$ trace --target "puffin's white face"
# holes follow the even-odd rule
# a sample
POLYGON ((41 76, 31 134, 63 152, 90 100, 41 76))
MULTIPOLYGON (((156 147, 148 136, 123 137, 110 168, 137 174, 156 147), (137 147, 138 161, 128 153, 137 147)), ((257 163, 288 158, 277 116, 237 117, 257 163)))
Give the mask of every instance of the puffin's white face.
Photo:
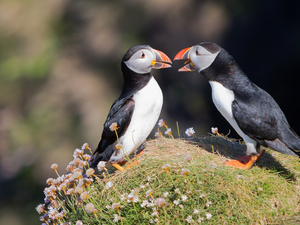
POLYGON ((124 62, 130 70, 131 70, 139 74, 143 74, 148 73, 150 72, 155 63, 154 61, 155 59, 155 55, 151 50, 145 49, 141 49, 136 52, 126 61, 124 61, 124 62))
POLYGON ((221 51, 215 52, 217 53, 212 53, 207 50, 203 47, 199 45, 195 45, 191 50, 189 55, 190 61, 191 59, 191 64, 193 64, 199 72, 207 68, 212 64, 219 53, 221 51))
POLYGON ((177 53, 177 54, 174 59, 175 60, 183 60, 181 59, 187 60, 184 67, 181 68, 177 71, 193 71, 197 70, 199 72, 209 67, 214 61, 221 50, 221 47, 213 43, 205 42, 202 43, 188 48, 184 49, 177 53))

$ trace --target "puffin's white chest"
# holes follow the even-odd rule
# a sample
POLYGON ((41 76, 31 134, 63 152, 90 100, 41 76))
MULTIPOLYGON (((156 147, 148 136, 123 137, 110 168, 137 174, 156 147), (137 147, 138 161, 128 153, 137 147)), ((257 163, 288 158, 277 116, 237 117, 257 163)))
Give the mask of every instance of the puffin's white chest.
POLYGON ((232 103, 234 100, 234 92, 226 88, 221 84, 219 82, 213 81, 209 81, 212 91, 212 99, 215 105, 218 110, 227 120, 227 121, 231 123, 231 122, 235 121, 233 117, 232 110, 232 103))
POLYGON ((248 136, 241 130, 233 116, 232 109, 232 103, 234 100, 234 95, 233 91, 230 90, 225 87, 220 83, 215 81, 209 81, 212 91, 212 99, 215 105, 218 110, 223 116, 231 125, 235 130, 243 139, 245 142, 247 146, 247 155, 249 155, 253 153, 256 153, 256 141, 252 139, 248 136))
POLYGON ((156 80, 152 77, 146 86, 144 87, 135 94, 134 93, 133 99, 135 102, 135 106, 133 114, 129 125, 124 135, 120 138, 120 142, 124 148, 120 151, 123 154, 113 155, 112 154, 111 161, 117 161, 121 159, 126 155, 130 154, 134 150, 142 144, 149 135, 152 130, 157 122, 162 108, 163 101, 163 97, 162 92, 156 80))

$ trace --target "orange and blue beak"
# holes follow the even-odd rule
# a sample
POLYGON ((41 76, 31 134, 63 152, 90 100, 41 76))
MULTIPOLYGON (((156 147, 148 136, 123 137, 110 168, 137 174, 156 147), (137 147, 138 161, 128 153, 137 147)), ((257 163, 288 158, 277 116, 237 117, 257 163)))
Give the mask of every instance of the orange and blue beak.
POLYGON ((190 56, 190 52, 193 47, 188 47, 190 48, 186 48, 177 53, 177 54, 174 58, 174 60, 187 60, 184 64, 186 65, 178 70, 178 71, 182 72, 183 71, 195 71, 196 69, 196 68, 191 60, 189 54, 190 56))
POLYGON ((155 55, 155 60, 152 61, 151 65, 152 65, 154 69, 158 69, 167 68, 171 67, 172 62, 166 54, 158 50, 154 49, 152 49, 155 55))

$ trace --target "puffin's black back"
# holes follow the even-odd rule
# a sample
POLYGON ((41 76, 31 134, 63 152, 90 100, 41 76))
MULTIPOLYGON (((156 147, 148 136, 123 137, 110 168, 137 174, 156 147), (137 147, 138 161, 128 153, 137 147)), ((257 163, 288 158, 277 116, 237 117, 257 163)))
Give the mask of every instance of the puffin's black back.
POLYGON ((265 91, 253 83, 248 78, 237 64, 233 57, 228 52, 223 49, 222 48, 212 64, 201 72, 209 81, 215 81, 220 83, 225 87, 234 92, 234 100, 232 104, 232 110, 234 118, 243 132, 251 138, 257 141, 260 145, 274 149, 283 153, 293 155, 295 154, 300 155, 300 139, 290 126, 284 114, 274 99, 265 91))

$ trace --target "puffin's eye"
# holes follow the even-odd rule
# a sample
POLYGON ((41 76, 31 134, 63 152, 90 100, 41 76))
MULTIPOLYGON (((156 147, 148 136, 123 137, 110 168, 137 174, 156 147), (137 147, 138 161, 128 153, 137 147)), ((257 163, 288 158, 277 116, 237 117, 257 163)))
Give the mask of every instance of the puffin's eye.
POLYGON ((199 50, 194 51, 196 52, 196 55, 200 55, 198 51, 199 50))
POLYGON ((141 58, 145 58, 145 54, 142 52, 141 58))

